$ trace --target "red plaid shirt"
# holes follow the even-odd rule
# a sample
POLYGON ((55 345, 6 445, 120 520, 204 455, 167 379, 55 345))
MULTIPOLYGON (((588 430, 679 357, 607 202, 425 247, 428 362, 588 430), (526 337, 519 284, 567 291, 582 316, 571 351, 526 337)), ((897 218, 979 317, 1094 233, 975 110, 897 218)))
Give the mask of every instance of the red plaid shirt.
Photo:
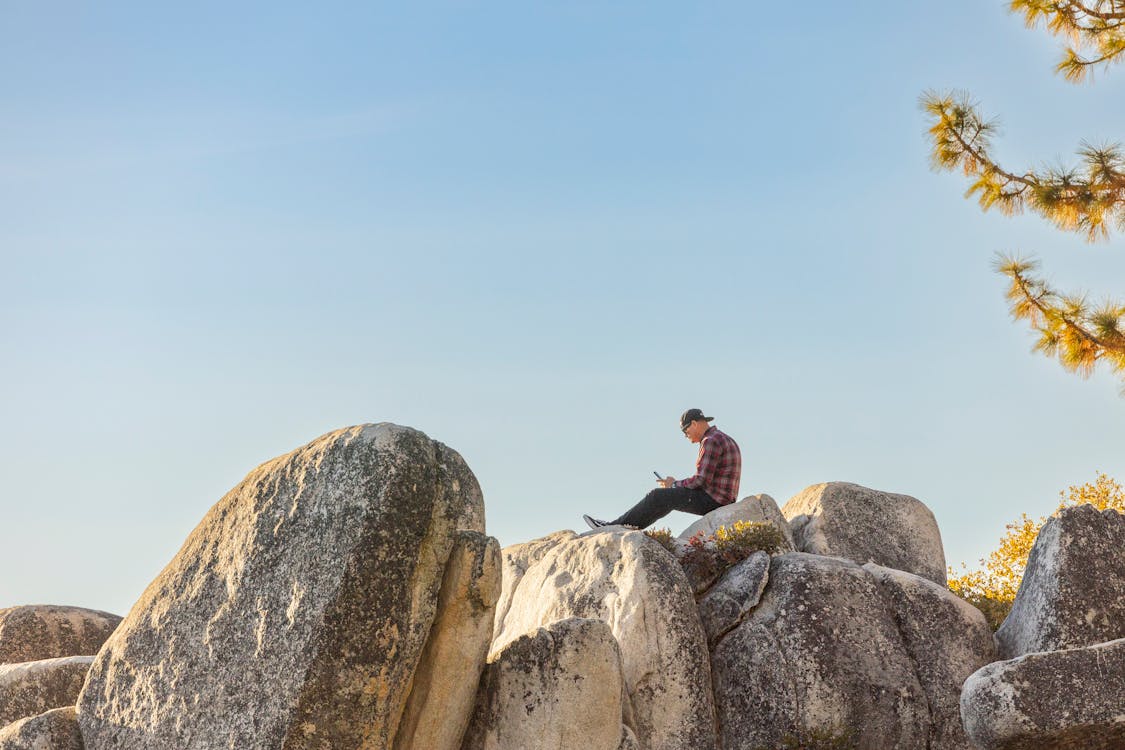
POLYGON ((676 481, 673 486, 705 490, 720 506, 736 502, 741 474, 741 456, 739 447, 734 440, 713 426, 705 432, 701 442, 694 476, 676 481))

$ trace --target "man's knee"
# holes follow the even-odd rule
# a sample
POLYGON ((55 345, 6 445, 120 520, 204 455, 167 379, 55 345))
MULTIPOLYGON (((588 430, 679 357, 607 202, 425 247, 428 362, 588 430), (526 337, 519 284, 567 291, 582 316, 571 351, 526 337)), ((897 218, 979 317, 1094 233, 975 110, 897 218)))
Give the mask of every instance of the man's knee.
POLYGON ((647 493, 644 499, 649 502, 666 502, 675 494, 670 488, 656 488, 647 493))
POLYGON ((670 488, 656 488, 647 493, 642 502, 646 508, 650 508, 670 511, 675 508, 679 492, 670 488))

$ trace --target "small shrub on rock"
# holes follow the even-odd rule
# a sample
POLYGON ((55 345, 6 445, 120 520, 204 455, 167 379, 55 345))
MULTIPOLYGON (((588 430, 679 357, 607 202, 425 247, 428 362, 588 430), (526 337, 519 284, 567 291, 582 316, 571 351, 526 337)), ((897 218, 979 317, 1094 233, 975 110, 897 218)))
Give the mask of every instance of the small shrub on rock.
POLYGON ((764 551, 771 554, 781 549, 785 542, 782 532, 774 524, 767 522, 756 522, 738 521, 729 526, 719 526, 714 535, 714 543, 716 551, 724 560, 728 560, 733 564, 745 559, 755 552, 764 551))
POLYGON ((739 521, 727 526, 720 526, 711 537, 701 532, 688 539, 686 552, 679 558, 697 593, 707 588, 727 570, 756 552, 763 551, 771 554, 783 548, 785 540, 780 530, 773 523, 739 521))
POLYGON ((658 543, 674 555, 677 554, 677 547, 670 529, 666 528, 645 530, 644 534, 658 543))

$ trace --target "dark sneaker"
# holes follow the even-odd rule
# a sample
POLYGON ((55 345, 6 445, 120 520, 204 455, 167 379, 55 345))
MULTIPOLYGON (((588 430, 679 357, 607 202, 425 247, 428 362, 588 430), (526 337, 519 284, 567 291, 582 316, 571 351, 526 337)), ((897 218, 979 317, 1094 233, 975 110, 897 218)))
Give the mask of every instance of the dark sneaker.
POLYGON ((596 519, 584 514, 583 519, 591 529, 597 529, 611 525, 604 521, 596 519))

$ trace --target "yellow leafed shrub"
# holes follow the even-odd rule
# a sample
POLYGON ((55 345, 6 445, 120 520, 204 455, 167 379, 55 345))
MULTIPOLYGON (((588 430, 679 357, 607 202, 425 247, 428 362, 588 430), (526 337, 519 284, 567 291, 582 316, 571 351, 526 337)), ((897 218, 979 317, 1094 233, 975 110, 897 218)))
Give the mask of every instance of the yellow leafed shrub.
MULTIPOLYGON (((975 606, 983 612, 993 630, 997 629, 1010 611, 1023 576, 1031 549, 1040 530, 1047 518, 1032 519, 1023 513, 1018 521, 1008 524, 996 550, 980 561, 980 569, 970 570, 962 563, 962 574, 957 575, 951 566, 948 571, 948 585, 951 591, 975 606)), ((1091 504, 1099 510, 1111 509, 1125 512, 1125 491, 1120 484, 1100 471, 1094 482, 1072 486, 1059 494, 1062 499, 1057 510, 1082 504, 1091 504)))

